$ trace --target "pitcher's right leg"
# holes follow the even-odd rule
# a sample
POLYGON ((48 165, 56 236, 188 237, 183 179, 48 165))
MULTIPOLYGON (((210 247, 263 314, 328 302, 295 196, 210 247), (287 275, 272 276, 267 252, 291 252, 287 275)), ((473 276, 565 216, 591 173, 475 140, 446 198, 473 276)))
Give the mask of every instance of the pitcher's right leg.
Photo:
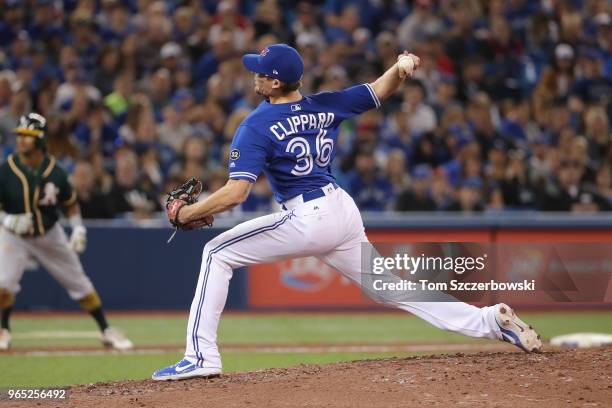
MULTIPOLYGON (((484 337, 494 339, 501 339, 500 329, 495 320, 495 306, 479 308, 462 302, 412 302, 400 301, 382 296, 382 301, 387 304, 401 309, 410 312, 438 328, 455 332, 474 337, 484 337)), ((352 241, 333 251, 320 257, 321 260, 342 273, 363 289, 361 285, 362 279, 361 256, 362 242, 352 241)), ((363 292, 370 295, 367 289, 363 292)))
POLYGON ((370 244, 363 230, 361 217, 357 208, 351 198, 347 194, 344 200, 345 213, 348 218, 343 224, 349 229, 346 235, 352 237, 328 253, 318 256, 321 260, 342 273, 362 288, 365 293, 376 298, 389 305, 410 312, 438 328, 463 334, 472 337, 482 337, 507 341, 528 352, 541 350, 542 345, 538 335, 531 327, 523 323, 508 306, 501 304, 479 308, 463 302, 457 301, 449 295, 443 294, 437 298, 443 301, 434 302, 428 301, 411 301, 408 297, 403 299, 396 296, 380 296, 362 285, 362 250, 376 251, 374 247, 370 244))
MULTIPOLYGON (((539 336, 532 327, 522 322, 510 307, 504 304, 500 304, 481 308, 459 301, 441 301, 437 302, 409 301, 404 301, 383 297, 383 302, 387 304, 409 312, 417 316, 438 328, 462 334, 468 336, 502 340, 513 344, 527 352, 539 352, 543 346, 539 336)), ((362 243, 358 242, 345 247, 341 247, 319 258, 327 264, 337 269, 356 283, 361 286, 361 257, 362 243)), ((372 294, 367 290, 363 290, 367 294, 372 294)))

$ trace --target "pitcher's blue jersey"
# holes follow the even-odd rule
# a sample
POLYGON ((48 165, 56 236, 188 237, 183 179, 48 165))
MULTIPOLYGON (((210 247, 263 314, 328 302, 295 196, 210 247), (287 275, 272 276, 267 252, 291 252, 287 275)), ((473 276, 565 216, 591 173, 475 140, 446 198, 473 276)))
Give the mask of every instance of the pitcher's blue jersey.
POLYGON ((293 197, 324 186, 335 180, 331 172, 331 163, 334 158, 340 123, 344 120, 381 105, 370 84, 364 84, 335 92, 324 92, 304 97, 298 102, 278 104, 271 104, 267 101, 262 102, 241 124, 237 130, 232 143, 229 162, 229 179, 241 179, 255 182, 262 170, 269 179, 277 201, 282 203, 293 197))

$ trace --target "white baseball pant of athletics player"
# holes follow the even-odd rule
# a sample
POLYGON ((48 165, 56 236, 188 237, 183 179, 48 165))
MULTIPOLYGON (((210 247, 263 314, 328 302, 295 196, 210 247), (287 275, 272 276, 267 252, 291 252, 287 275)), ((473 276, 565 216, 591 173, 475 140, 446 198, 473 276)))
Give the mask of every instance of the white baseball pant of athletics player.
MULTIPOLYGON (((323 188, 324 196, 305 203, 300 195, 282 204, 287 210, 245 222, 218 236, 205 245, 196 292, 190 311, 187 333, 186 359, 204 368, 209 368, 208 373, 220 373, 222 365, 217 343, 217 326, 226 301, 232 269, 255 264, 272 262, 289 258, 315 256, 359 285, 362 271, 361 260, 362 244, 367 241, 361 216, 352 198, 339 187, 329 184, 323 188)), ((501 339, 501 332, 495 316, 498 305, 480 308, 461 302, 398 302, 393 305, 414 314, 439 328, 474 337, 501 339)))
POLYGON ((67 291, 70 297, 74 300, 81 299, 94 291, 92 283, 87 275, 85 274, 77 254, 70 248, 66 234, 62 227, 57 223, 46 234, 36 237, 21 237, 11 233, 0 227, 0 288, 5 288, 14 295, 20 291, 20 282, 29 257, 34 257, 67 291))

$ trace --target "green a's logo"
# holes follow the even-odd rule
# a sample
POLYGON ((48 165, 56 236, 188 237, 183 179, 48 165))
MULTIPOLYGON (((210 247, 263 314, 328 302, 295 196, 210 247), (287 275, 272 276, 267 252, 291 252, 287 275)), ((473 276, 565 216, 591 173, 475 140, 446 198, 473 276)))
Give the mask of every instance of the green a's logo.
POLYGON ((55 184, 51 182, 47 182, 44 187, 43 192, 43 196, 39 203, 40 206, 52 206, 57 204, 57 197, 59 193, 59 189, 55 184))

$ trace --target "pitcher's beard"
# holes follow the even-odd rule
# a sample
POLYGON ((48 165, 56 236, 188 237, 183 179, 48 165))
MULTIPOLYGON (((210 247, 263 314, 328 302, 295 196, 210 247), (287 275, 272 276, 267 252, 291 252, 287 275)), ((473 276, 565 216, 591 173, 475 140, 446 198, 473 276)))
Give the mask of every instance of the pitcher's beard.
POLYGON ((255 93, 265 98, 267 98, 271 95, 267 94, 259 88, 257 87, 255 87, 255 93))

